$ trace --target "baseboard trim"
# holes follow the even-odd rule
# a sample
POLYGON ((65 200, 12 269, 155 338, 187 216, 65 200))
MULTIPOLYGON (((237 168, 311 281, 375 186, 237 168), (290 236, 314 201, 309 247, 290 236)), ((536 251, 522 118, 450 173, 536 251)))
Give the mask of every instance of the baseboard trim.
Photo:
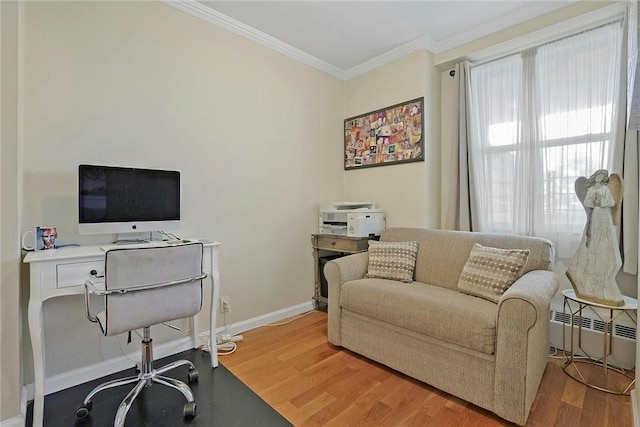
POLYGON ((23 385, 21 389, 21 393, 20 412, 22 417, 26 422, 27 412, 27 402, 29 401, 28 396, 28 390, 26 385, 23 385))
POLYGON ((311 302, 304 303, 273 312, 250 319, 228 325, 228 327, 221 327, 216 329, 216 334, 217 338, 220 334, 227 333, 233 335, 238 334, 263 326, 273 323, 298 315, 308 312, 314 308, 312 300, 311 302))
POLYGON ((26 421, 24 416, 20 415, 19 415, 10 419, 2 421, 0 421, 0 427, 24 427, 26 421))
MULTIPOLYGON (((45 395, 55 392, 130 368, 133 364, 125 355, 80 368, 49 377, 45 382, 45 395)), ((237 334, 286 319, 313 310, 313 302, 311 301, 232 324, 227 327, 216 328, 216 334, 224 333, 237 334)), ((154 353, 159 358, 178 353, 192 348, 191 337, 185 337, 158 345, 154 345, 154 353)), ((34 383, 24 385, 21 404, 25 409, 24 414, 26 413, 27 402, 34 399, 34 383)), ((25 415, 16 417, 1 423, 0 427, 24 426, 25 415), (14 424, 18 420, 22 421, 18 424, 14 424), (5 426, 5 422, 11 422, 5 426)), ((132 353, 127 355, 135 360, 140 357, 139 353, 132 353)))
MULTIPOLYGON (((121 356, 52 376, 45 380, 45 395, 49 394, 108 375, 133 367, 133 363, 129 358, 136 360, 140 358, 140 352, 133 352, 125 356, 121 356)), ((192 348, 191 341, 191 337, 185 337, 154 346, 154 354, 159 358, 178 353, 192 348)), ((26 401, 34 399, 34 383, 26 384, 26 401)))

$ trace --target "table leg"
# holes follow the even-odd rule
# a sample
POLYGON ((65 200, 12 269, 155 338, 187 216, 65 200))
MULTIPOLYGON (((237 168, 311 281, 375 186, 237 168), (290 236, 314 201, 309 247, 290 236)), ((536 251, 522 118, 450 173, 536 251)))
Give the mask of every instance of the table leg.
POLYGON ((613 312, 612 309, 609 313, 609 320, 605 321, 604 323, 603 340, 604 338, 603 349, 603 375, 607 376, 608 356, 611 350, 611 340, 613 331, 609 329, 613 326, 612 318, 613 320, 613 312))
MULTIPOLYGON (((42 325, 42 302, 40 296, 31 295, 28 307, 28 317, 30 337, 32 344, 34 368, 34 386, 35 390, 34 394, 33 411, 33 427, 40 427, 43 425, 44 403, 44 362, 45 358, 44 349, 44 339, 42 325)), ((30 292, 34 292, 33 286, 30 292)))
POLYGON ((313 293, 314 308, 319 308, 319 304, 320 302, 319 298, 321 293, 320 290, 320 280, 319 257, 319 250, 316 248, 313 249, 314 265, 314 295, 313 293))
POLYGON ((209 331, 210 335, 209 339, 211 344, 210 352, 211 360, 211 366, 215 369, 218 365, 218 360, 216 342, 216 325, 217 311, 220 287, 220 280, 218 258, 218 246, 213 246, 211 250, 211 297, 210 324, 209 331))

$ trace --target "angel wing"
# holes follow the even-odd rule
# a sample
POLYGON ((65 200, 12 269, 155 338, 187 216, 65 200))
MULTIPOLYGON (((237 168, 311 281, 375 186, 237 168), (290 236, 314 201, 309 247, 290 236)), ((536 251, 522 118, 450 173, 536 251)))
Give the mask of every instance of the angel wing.
POLYGON ((611 208, 611 212, 614 225, 618 225, 620 221, 621 208, 621 204, 623 196, 623 180, 621 176, 617 173, 612 173, 609 177, 609 181, 608 185, 610 188, 613 194, 615 202, 615 206, 611 208))
POLYGON ((581 203, 587 212, 588 214, 588 208, 584 207, 584 201, 589 187, 588 182, 588 177, 583 176, 576 179, 574 186, 575 192, 581 203))

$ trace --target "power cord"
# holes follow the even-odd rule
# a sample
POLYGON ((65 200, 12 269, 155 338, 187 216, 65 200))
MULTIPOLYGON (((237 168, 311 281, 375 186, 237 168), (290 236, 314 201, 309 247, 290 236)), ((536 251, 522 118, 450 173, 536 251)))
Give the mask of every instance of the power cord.
MULTIPOLYGON (((237 343, 232 341, 228 340, 227 341, 216 343, 216 349, 217 355, 222 356, 231 354, 235 352, 237 348, 237 343)), ((227 337, 230 339, 232 336, 229 331, 232 322, 229 322, 227 318, 227 312, 231 320, 233 319, 233 313, 229 307, 227 311, 223 313, 224 327, 223 328, 224 333, 222 335, 227 337)), ((210 335, 206 330, 201 330, 199 337, 206 333, 208 337, 207 339, 207 343, 202 345, 198 346, 198 348, 206 352, 210 353, 212 350, 212 345, 210 335)))
MULTIPOLYGON (((230 341, 220 342, 216 344, 217 355, 222 356, 232 354, 237 350, 237 343, 229 340, 230 341)), ((272 323, 256 327, 253 330, 264 327, 272 327, 285 325, 290 323, 314 312, 316 310, 311 310, 294 317, 284 322, 272 323)), ((224 325, 224 331, 223 336, 231 338, 235 337, 230 334, 230 327, 232 323, 227 320, 227 312, 232 320, 233 318, 233 313, 230 308, 225 312, 223 313, 224 325)), ((207 339, 207 344, 200 345, 198 348, 206 352, 211 352, 211 340, 207 339)), ((242 339, 242 335, 237 335, 240 339, 242 339)), ((202 331, 203 333, 208 331, 202 331)))
MULTIPOLYGON (((226 341, 216 345, 218 355, 222 356, 231 354, 235 352, 237 348, 236 342, 230 341, 226 341)), ((310 310, 310 311, 303 313, 288 320, 284 322, 274 323, 264 325, 254 328, 254 330, 263 327, 269 327, 280 326, 285 325, 301 318, 309 314, 314 312, 316 310, 310 310)), ((230 324, 226 320, 226 313, 229 312, 232 318, 233 313, 230 309, 224 313, 225 326, 224 326, 227 337, 231 337, 229 330, 230 324)), ((209 347, 210 349, 210 342, 209 347)))
MULTIPOLYGON (((548 357, 552 359, 565 359, 567 356, 568 351, 567 353, 565 350, 560 350, 556 347, 552 345, 550 345, 550 350, 551 352, 548 357)), ((589 359, 589 357, 582 355, 574 354, 573 357, 575 359, 589 359)))
MULTIPOLYGON (((217 355, 222 356, 231 354, 235 352, 237 348, 237 342, 227 341, 216 344, 217 355)), ((207 343, 199 346, 197 348, 210 354, 211 350, 211 340, 209 337, 207 343)), ((201 337, 204 332, 208 335, 208 331, 202 331, 200 335, 201 337)))
POLYGON ((227 335, 231 335, 230 330, 229 332, 230 327, 233 322, 233 313, 230 307, 230 305, 228 305, 228 310, 224 312, 223 313, 224 329, 224 333, 227 335), (228 313, 230 317, 230 321, 227 321, 227 313, 228 313))
MULTIPOLYGON (((182 239, 172 233, 170 233, 160 230, 158 230, 157 233, 165 237, 166 239, 171 240, 180 240, 182 239)), ((161 240, 163 240, 162 238, 161 240)))
POLYGON ((217 347, 217 354, 220 356, 228 355, 233 353, 235 352, 237 348, 237 344, 234 342, 224 342, 226 343, 217 344, 216 349, 217 347))
MULTIPOLYGON (((217 354, 220 356, 228 355, 234 353, 237 348, 236 342, 226 341, 227 342, 217 343, 216 346, 217 354)), ((229 305, 227 307, 227 311, 223 312, 224 328, 224 335, 231 337, 230 327, 233 322, 233 313, 229 305), (229 313, 230 321, 227 320, 227 313, 229 313)))
POLYGON ((280 326, 285 325, 301 318, 305 316, 315 312, 317 310, 311 310, 296 316, 284 322, 276 323, 272 323, 259 326, 253 329, 256 329, 264 327, 269 327, 280 326))

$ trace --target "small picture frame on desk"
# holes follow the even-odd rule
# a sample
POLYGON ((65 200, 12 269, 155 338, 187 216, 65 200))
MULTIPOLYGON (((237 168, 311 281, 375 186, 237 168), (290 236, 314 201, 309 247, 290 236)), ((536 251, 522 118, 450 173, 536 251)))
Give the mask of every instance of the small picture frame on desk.
POLYGON ((56 249, 57 229, 54 227, 36 227, 36 250, 45 250, 56 249))

